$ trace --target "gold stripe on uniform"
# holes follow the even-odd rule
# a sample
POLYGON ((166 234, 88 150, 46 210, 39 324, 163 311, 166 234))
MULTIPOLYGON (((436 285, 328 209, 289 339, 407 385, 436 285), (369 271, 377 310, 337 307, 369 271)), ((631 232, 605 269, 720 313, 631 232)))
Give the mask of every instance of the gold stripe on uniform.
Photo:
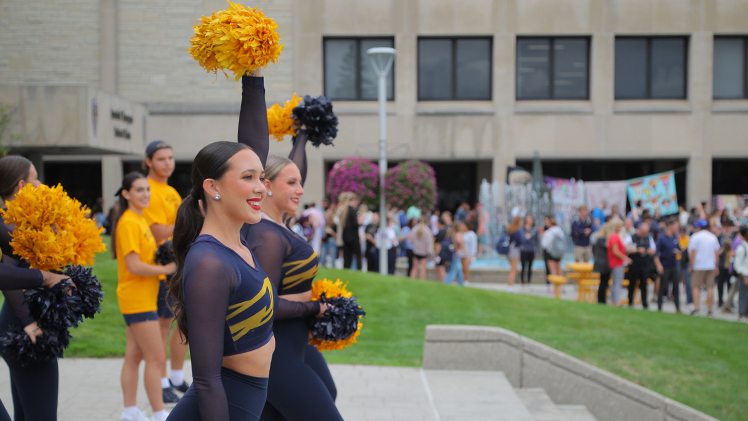
POLYGON ((229 310, 237 309, 226 317, 227 321, 233 318, 249 308, 267 294, 269 294, 271 303, 269 307, 265 307, 261 309, 253 315, 233 325, 230 325, 230 331, 233 336, 233 340, 236 341, 243 337, 245 334, 267 322, 273 316, 273 304, 274 300, 272 286, 267 276, 264 281, 261 289, 256 296, 249 300, 229 306, 229 310))

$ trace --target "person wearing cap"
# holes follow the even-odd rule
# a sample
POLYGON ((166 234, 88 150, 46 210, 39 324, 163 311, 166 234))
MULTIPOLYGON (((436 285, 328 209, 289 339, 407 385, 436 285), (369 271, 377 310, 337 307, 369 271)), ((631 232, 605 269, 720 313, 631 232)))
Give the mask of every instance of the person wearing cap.
POLYGON ((707 295, 708 316, 712 317, 713 297, 714 293, 713 289, 715 277, 718 271, 717 263, 721 249, 719 242, 716 236, 708 229, 709 225, 707 219, 700 219, 694 224, 694 228, 698 230, 691 236, 688 247, 689 259, 689 270, 692 274, 692 291, 694 310, 690 313, 693 315, 699 313, 700 298, 700 291, 701 287, 706 287, 707 295))
MULTIPOLYGON (((174 170, 175 164, 172 147, 167 143, 161 140, 155 140, 148 144, 145 152, 146 156, 143 166, 148 172, 147 177, 151 193, 151 199, 148 207, 143 210, 143 216, 148 224, 157 243, 160 244, 172 238, 178 209, 182 201, 181 197, 175 189, 167 183, 174 170)), ((162 275, 158 297, 157 310, 163 343, 166 353, 171 347, 171 376, 167 377, 166 362, 162 369, 162 386, 164 403, 176 403, 179 399, 173 389, 186 392, 189 386, 184 380, 183 373, 183 367, 188 348, 178 332, 169 337, 174 315, 166 302, 167 286, 166 277, 162 275)))

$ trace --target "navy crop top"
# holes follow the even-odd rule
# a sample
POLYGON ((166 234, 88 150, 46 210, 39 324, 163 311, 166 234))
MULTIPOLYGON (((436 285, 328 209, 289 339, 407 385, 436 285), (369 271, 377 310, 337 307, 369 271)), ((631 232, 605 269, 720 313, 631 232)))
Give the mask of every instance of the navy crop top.
POLYGON ((0 264, 0 289, 5 297, 5 301, 11 308, 22 328, 34 322, 33 318, 30 314, 22 289, 38 287, 42 286, 43 278, 41 271, 34 269, 30 269, 28 263, 22 260, 14 254, 11 244, 13 227, 6 224, 0 218, 0 250, 2 250, 2 264, 0 264))
POLYGON ((192 245, 186 257, 183 276, 184 298, 193 368, 193 381, 196 391, 202 419, 223 419, 217 415, 229 410, 221 378, 222 357, 247 352, 261 347, 269 342, 273 335, 272 327, 275 307, 275 289, 255 257, 256 268, 252 267, 237 253, 209 235, 200 235, 192 245))
POLYGON ((255 251, 262 249, 262 254, 274 254, 282 259, 271 263, 268 275, 275 285, 279 295, 302 293, 311 290, 311 286, 319 267, 319 260, 317 254, 309 243, 290 230, 266 219, 262 219, 258 224, 245 224, 242 229, 241 234, 251 249, 255 251))

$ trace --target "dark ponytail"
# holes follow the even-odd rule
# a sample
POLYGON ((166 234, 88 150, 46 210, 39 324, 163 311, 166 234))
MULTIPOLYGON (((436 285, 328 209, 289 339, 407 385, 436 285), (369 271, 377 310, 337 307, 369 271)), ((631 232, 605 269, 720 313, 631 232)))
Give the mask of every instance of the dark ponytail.
POLYGON ((136 172, 131 172, 124 176, 121 187, 116 194, 118 198, 117 202, 115 205, 116 208, 112 219, 111 242, 111 249, 113 258, 117 259, 116 250, 116 231, 118 222, 123 213, 128 209, 128 202, 122 194, 122 191, 129 191, 132 187, 133 182, 139 179, 146 178, 142 173, 136 172))
POLYGON ((192 190, 179 207, 175 223, 173 239, 173 248, 178 268, 176 272, 169 282, 169 295, 173 297, 172 311, 174 312, 177 325, 187 343, 188 342, 187 321, 184 304, 183 272, 186 258, 192 244, 198 236, 203 227, 204 215, 208 210, 208 205, 203 187, 204 179, 220 180, 229 168, 229 160, 239 151, 250 148, 243 144, 235 142, 219 141, 210 144, 201 149, 193 161, 191 176, 192 190), (202 201, 202 209, 200 209, 199 201, 202 201))
POLYGON ((14 155, 9 155, 0 159, 0 202, 0 206, 4 207, 4 201, 14 194, 16 188, 21 180, 26 180, 29 176, 32 162, 25 157, 14 155))

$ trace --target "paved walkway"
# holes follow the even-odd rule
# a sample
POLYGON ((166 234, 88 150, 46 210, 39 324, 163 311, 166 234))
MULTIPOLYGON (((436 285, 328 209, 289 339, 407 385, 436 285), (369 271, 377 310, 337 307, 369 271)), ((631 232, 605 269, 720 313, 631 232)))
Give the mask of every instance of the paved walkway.
MULTIPOLYGON (((532 284, 523 286, 516 282, 513 291, 516 293, 544 297, 552 299, 553 295, 552 288, 545 285, 537 284, 532 284)), ((732 314, 723 313, 717 306, 715 290, 715 302, 713 308, 713 318, 727 321, 738 322, 737 307, 737 296, 735 300, 735 308, 732 314)), ((507 284, 499 283, 479 283, 475 282, 470 284, 470 287, 506 292, 510 292, 510 288, 507 284)), ((578 297, 577 288, 573 285, 565 285, 562 290, 562 294, 561 299, 569 301, 576 301, 578 297)), ((657 311, 657 307, 656 296, 653 292, 653 285, 649 285, 648 295, 649 305, 649 311, 657 311), (651 302, 653 297, 655 297, 655 302, 651 302)), ((686 316, 691 312, 691 306, 686 304, 685 294, 682 289, 680 293, 681 303, 681 310, 686 316)), ((700 312, 697 316, 706 317, 707 312, 706 294, 702 291, 701 297, 700 312)), ((675 313, 676 309, 673 301, 667 301, 663 303, 663 312, 671 313, 675 313)), ((627 297, 627 289, 623 289, 620 297, 627 297)), ((641 310, 642 308, 641 304, 638 304, 633 308, 641 310)))
MULTIPOLYGON (((346 421, 369 421, 400 420, 429 421, 438 420, 422 370, 418 368, 351 365, 330 365, 338 390, 337 406, 346 421)), ((118 420, 123 407, 120 381, 121 359, 82 359, 73 358, 60 360, 59 421, 95 421, 118 420)), ((7 366, 0 362, 0 398, 12 416, 12 403, 7 366)), ((138 393, 138 406, 150 415, 150 409, 142 383, 142 367, 141 363, 141 378, 138 393)), ((191 367, 188 360, 185 369, 186 378, 191 378, 191 367)))

